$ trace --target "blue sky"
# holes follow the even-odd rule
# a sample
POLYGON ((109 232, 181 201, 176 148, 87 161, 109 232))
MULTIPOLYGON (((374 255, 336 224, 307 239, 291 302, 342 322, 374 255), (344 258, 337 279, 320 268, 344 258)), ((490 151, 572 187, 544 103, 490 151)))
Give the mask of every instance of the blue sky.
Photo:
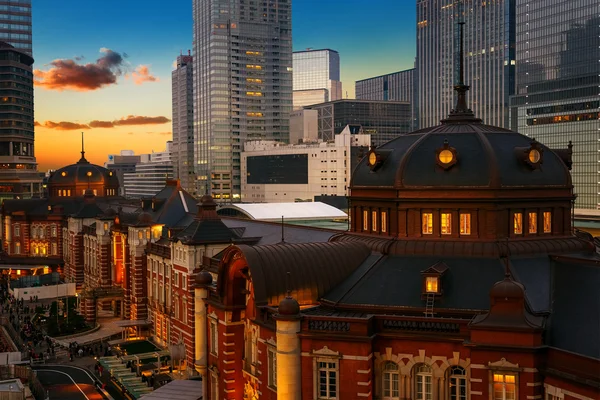
MULTIPOLYGON (((33 48, 36 70, 49 71, 53 60, 78 58, 77 63, 92 63, 102 56, 99 49, 106 48, 127 56, 125 61, 131 71, 140 66, 146 66, 155 80, 138 84, 124 76, 119 77, 116 84, 89 91, 50 90, 46 87, 36 87, 36 120, 43 124, 47 121, 67 121, 86 125, 93 120, 119 120, 129 115, 155 117, 162 116, 171 117, 171 87, 170 78, 174 59, 181 51, 186 52, 192 46, 192 0, 63 0, 59 1, 33 0, 33 48)), ((331 48, 340 52, 343 90, 353 97, 355 80, 413 67, 415 52, 416 0, 293 0, 293 37, 294 51, 309 48, 331 48)), ((108 154, 128 147, 139 153, 162 150, 171 127, 169 122, 161 125, 121 126, 114 129, 89 129, 89 158, 95 162, 102 163, 108 154)), ((57 166, 76 158, 77 154, 64 159, 64 152, 57 153, 55 145, 58 141, 67 153, 77 152, 78 141, 74 133, 80 131, 49 129, 47 124, 36 129, 37 155, 41 170, 57 166)))

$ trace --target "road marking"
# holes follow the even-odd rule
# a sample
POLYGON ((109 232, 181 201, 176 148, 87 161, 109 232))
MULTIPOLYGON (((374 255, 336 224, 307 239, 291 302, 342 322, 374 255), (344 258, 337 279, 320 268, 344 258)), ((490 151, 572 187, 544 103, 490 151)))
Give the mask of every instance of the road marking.
MULTIPOLYGON (((53 366, 59 366, 63 368, 71 368, 80 370, 86 373, 88 377, 92 380, 92 384, 96 385, 95 384, 99 381, 101 385, 102 384, 102 380, 96 380, 90 373, 87 369, 81 367, 69 365, 54 364, 47 364, 46 366, 52 367, 53 366)), ((114 400, 113 398, 105 389, 99 388, 99 389, 104 395, 109 400, 114 400)), ((36 369, 39 371, 43 371, 45 369, 36 369)))
POLYGON ((41 369, 37 371, 39 372, 37 373, 47 371, 52 372, 59 373, 67 376, 79 390, 82 394, 87 400, 91 400, 89 398, 75 381, 71 376, 64 372, 56 370, 48 369, 41 369))

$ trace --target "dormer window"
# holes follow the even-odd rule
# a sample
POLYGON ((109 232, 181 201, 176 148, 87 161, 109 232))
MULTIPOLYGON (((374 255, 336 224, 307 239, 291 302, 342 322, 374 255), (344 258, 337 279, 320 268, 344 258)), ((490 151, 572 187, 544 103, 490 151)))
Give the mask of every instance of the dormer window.
POLYGON ((432 294, 437 295, 441 295, 442 291, 441 278, 445 272, 449 267, 443 262, 438 262, 425 270, 421 272, 423 276, 423 289, 422 291, 423 295, 427 295, 432 294))
POLYGON ((437 276, 429 276, 427 277, 426 278, 425 284, 426 292, 429 293, 438 293, 439 289, 439 277, 437 276))

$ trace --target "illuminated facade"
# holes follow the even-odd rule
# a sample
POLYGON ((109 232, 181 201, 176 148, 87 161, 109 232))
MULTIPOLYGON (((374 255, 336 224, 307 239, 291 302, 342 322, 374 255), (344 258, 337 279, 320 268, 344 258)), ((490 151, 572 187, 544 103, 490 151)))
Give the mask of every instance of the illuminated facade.
POLYGON ((466 57, 464 66, 465 78, 472 86, 468 100, 474 112, 487 124, 509 128, 509 96, 514 94, 515 45, 515 0, 484 1, 468 0, 461 1, 451 0, 417 0, 417 46, 416 73, 418 77, 418 119, 420 128, 435 126, 447 115, 453 105, 455 97, 452 88, 456 81, 458 74, 455 67, 458 54, 456 22, 465 21, 465 35, 464 48, 466 57))
POLYGON ((275 140, 287 142, 289 138, 289 114, 292 108, 292 83, 291 0, 260 0, 250 3, 240 0, 195 0, 193 4, 194 31, 194 134, 197 183, 198 194, 212 193, 216 201, 240 201, 241 189, 241 164, 240 155, 245 140, 275 140))
POLYGON ((593 0, 567 0, 551 2, 542 0, 534 0, 517 4, 516 56, 518 61, 516 68, 516 95, 512 98, 511 119, 512 128, 554 147, 563 147, 571 140, 573 144, 573 179, 577 196, 575 207, 581 209, 597 209, 600 205, 600 173, 598 168, 600 161, 600 98, 598 94, 600 83, 597 52, 600 45, 600 18, 597 11, 597 2, 593 0))
POLYGON ((294 109, 300 109, 306 106, 341 99, 342 97, 342 84, 340 80, 340 60, 339 53, 334 50, 326 49, 316 50, 309 49, 302 51, 297 51, 293 53, 293 104, 294 109))

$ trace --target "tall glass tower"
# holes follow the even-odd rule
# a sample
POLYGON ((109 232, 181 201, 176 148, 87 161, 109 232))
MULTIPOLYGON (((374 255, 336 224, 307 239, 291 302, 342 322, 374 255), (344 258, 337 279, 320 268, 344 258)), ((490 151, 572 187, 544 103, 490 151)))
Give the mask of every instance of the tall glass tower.
POLYGON ((518 3, 516 11, 517 24, 516 37, 517 64, 516 69, 516 93, 511 102, 511 127, 553 148, 565 148, 571 139, 573 143, 573 159, 572 176, 577 196, 575 207, 581 209, 600 209, 600 106, 600 67, 598 63, 600 44, 600 22, 598 0, 530 0, 518 3))
POLYGON ((491 1, 469 0, 417 0, 417 49, 416 72, 418 79, 418 96, 419 128, 425 128, 439 124, 440 120, 446 117, 455 103, 453 86, 456 82, 457 74, 455 61, 458 56, 458 22, 464 22, 465 83, 471 86, 468 96, 468 103, 476 115, 486 123, 494 126, 509 127, 509 96, 514 93, 515 43, 515 22, 514 17, 516 0, 499 0, 491 1))
POLYGON ((289 114, 292 108, 292 45, 291 0, 194 0, 193 6, 194 28, 193 46, 194 50, 194 135, 196 150, 195 154, 198 194, 210 192, 217 201, 241 201, 240 155, 246 140, 289 140, 289 114))
POLYGON ((0 40, 7 43, 31 56, 32 54, 32 15, 31 0, 14 0, 6 1, 0 1, 0 40))
POLYGON ((195 194, 196 188, 194 165, 194 144, 193 121, 193 57, 190 55, 181 55, 177 57, 176 68, 172 73, 172 116, 173 140, 172 159, 175 178, 179 179, 183 188, 191 194, 195 194))
POLYGON ((327 49, 316 50, 308 49, 304 51, 293 52, 293 103, 294 109, 299 109, 305 106, 331 101, 342 99, 342 84, 340 80, 340 57, 338 51, 327 49))

